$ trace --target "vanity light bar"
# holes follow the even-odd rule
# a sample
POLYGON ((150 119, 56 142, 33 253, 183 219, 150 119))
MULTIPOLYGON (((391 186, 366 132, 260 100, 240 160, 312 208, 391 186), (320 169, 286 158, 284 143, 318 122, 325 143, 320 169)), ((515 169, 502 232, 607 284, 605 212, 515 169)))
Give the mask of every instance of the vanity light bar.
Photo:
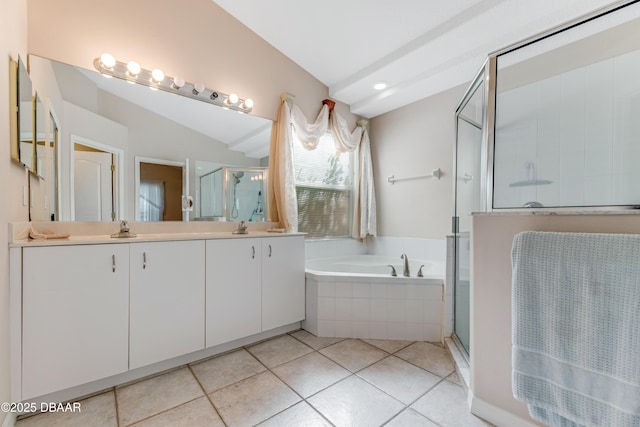
POLYGON ((133 60, 128 63, 118 61, 108 54, 104 54, 94 60, 94 66, 102 74, 147 86, 153 89, 157 89, 206 102, 228 109, 244 113, 251 113, 254 103, 251 98, 241 99, 235 93, 227 94, 207 88, 201 83, 191 83, 178 76, 174 77, 168 76, 158 69, 150 70, 145 69, 133 60))

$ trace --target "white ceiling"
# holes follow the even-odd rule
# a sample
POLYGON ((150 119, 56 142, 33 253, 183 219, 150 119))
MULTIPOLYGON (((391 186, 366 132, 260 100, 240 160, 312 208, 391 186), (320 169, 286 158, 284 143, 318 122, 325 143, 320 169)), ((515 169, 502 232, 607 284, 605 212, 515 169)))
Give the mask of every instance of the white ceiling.
POLYGON ((326 85, 332 98, 350 105, 352 113, 370 118, 406 105, 455 86, 469 82, 483 64, 488 54, 593 11, 617 2, 609 0, 328 0, 321 1, 281 0, 212 0, 249 28, 326 85), (380 80, 389 83, 388 89, 377 91, 372 86, 380 80))

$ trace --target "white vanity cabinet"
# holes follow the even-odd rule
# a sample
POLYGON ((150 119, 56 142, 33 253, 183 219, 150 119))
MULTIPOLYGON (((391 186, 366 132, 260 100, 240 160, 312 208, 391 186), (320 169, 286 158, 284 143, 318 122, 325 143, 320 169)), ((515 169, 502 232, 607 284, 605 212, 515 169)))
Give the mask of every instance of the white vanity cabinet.
POLYGON ((305 318, 305 249, 303 236, 292 236, 290 237, 272 237, 262 239, 262 327, 263 331, 300 321, 305 318))
POLYGON ((128 364, 129 256, 129 245, 97 245, 38 247, 23 248, 22 303, 22 398, 26 399, 107 377, 127 371, 128 364))
POLYGON ((75 393, 86 394, 224 351, 234 341, 245 344, 296 328, 305 315, 304 240, 303 235, 262 235, 234 236, 230 234, 209 238, 190 235, 181 240, 173 236, 163 240, 153 237, 132 239, 78 238, 77 242, 26 242, 10 248, 11 311, 10 316, 12 380, 11 393, 15 402, 54 394, 68 400, 75 393))
POLYGON ((304 241, 304 236, 223 239, 207 241, 207 288, 207 336, 206 343, 207 347, 245 337, 303 320, 305 316, 304 241))
POLYGON ((206 346, 209 347, 262 332, 261 315, 261 278, 262 250, 261 239, 251 238, 239 238, 237 239, 227 239, 207 240, 206 246, 206 346))
POLYGON ((185 241, 130 243, 130 313, 129 368, 132 369, 203 349, 205 337, 205 242, 201 240, 185 241))

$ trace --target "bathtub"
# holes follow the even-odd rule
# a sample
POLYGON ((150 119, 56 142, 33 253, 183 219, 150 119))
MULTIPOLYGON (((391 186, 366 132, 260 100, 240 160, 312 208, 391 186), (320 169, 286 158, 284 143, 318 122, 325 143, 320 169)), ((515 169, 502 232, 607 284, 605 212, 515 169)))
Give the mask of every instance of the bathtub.
POLYGON ((409 253, 411 277, 403 277, 403 262, 400 258, 375 255, 360 255, 330 258, 309 259, 306 263, 306 318, 303 323, 303 328, 319 337, 327 337, 429 341, 442 341, 444 304, 444 264, 434 261, 412 260, 409 253), (395 266, 398 276, 392 278, 390 264, 395 266), (422 278, 416 277, 420 265, 424 265, 422 278))

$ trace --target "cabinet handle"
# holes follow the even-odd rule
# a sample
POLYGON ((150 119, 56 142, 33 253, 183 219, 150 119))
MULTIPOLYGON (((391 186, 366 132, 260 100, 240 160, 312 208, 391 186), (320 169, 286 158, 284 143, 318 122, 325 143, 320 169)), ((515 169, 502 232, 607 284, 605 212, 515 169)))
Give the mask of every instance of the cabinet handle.
POLYGON ((146 252, 143 252, 143 269, 146 269, 146 262, 147 264, 146 256, 146 252))
POLYGON ((269 249, 268 257, 271 257, 272 255, 272 247, 269 243, 268 247, 269 249))
POLYGON ((252 245, 252 259, 255 259, 255 246, 252 245))
POLYGON ((115 272, 116 270, 116 259, 115 255, 116 254, 112 255, 112 272, 115 272))

